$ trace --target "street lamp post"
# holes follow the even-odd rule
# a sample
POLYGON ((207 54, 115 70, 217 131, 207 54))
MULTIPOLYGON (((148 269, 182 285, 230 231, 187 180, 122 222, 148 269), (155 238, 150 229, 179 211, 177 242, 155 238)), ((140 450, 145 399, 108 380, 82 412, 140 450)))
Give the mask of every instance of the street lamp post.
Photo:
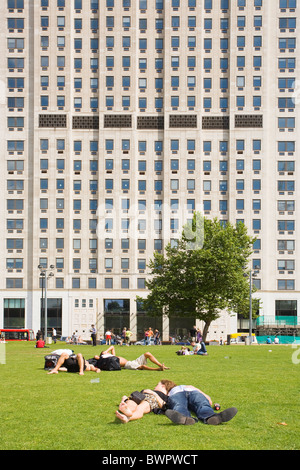
POLYGON ((249 297, 249 339, 250 345, 252 342, 252 271, 250 271, 249 278, 249 284, 250 288, 249 297))
MULTIPOLYGON (((253 277, 257 275, 259 271, 258 269, 255 269, 252 274, 252 270, 250 270, 249 277, 249 344, 252 344, 252 275, 253 277)), ((258 268, 256 265, 255 268, 258 268)))
POLYGON ((43 282, 42 280, 43 283, 45 278, 45 303, 44 308, 45 320, 45 330, 44 339, 46 345, 47 337, 47 325, 48 321, 47 314, 47 281, 49 278, 54 276, 54 273, 51 271, 54 269, 54 265, 50 265, 49 269, 48 269, 41 265, 38 266, 38 267, 40 271, 40 277, 41 275, 43 282), (49 275, 48 273, 49 271, 49 275))

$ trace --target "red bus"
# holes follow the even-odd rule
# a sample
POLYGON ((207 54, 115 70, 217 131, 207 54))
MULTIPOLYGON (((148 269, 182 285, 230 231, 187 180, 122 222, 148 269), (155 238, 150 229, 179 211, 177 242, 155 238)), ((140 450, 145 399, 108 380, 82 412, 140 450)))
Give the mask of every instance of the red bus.
POLYGON ((5 341, 28 341, 35 340, 35 338, 34 333, 32 329, 0 329, 0 334, 1 338, 5 339, 5 341))

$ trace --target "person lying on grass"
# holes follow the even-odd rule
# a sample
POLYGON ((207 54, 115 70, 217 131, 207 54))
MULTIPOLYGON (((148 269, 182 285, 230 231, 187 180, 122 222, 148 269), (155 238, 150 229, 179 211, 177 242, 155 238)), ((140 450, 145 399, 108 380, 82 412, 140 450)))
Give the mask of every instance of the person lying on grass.
POLYGON ((122 357, 116 355, 114 346, 110 346, 107 350, 101 352, 100 356, 95 356, 94 355, 95 359, 100 359, 101 355, 103 358, 108 357, 111 355, 118 357, 120 362, 120 366, 125 369, 136 370, 148 370, 161 371, 169 369, 169 368, 159 362, 150 352, 146 352, 135 360, 129 361, 122 357), (147 366, 147 359, 158 366, 157 368, 147 366))
POLYGON ((116 412, 116 417, 123 423, 127 423, 130 421, 141 419, 144 415, 149 413, 152 411, 156 413, 163 409, 167 402, 168 398, 168 391, 175 386, 174 382, 167 380, 161 380, 153 390, 145 389, 141 392, 144 394, 144 399, 138 404, 129 397, 123 396, 119 405, 119 408, 116 412))
POLYGON ((84 371, 93 371, 100 374, 100 369, 95 367, 95 366, 90 364, 89 362, 85 360, 81 353, 77 353, 76 357, 70 357, 69 353, 63 352, 59 358, 56 366, 52 370, 48 372, 48 375, 54 374, 58 374, 58 371, 64 371, 76 373, 79 372, 79 375, 84 375, 84 371))
POLYGON ((212 404, 211 398, 199 389, 191 385, 181 385, 177 386, 175 385, 169 390, 168 395, 167 409, 164 414, 175 424, 192 425, 199 421, 211 425, 219 425, 232 419, 236 414, 238 410, 234 407, 226 409, 219 413, 215 413, 212 404), (196 414, 197 418, 191 417, 191 411, 196 414))

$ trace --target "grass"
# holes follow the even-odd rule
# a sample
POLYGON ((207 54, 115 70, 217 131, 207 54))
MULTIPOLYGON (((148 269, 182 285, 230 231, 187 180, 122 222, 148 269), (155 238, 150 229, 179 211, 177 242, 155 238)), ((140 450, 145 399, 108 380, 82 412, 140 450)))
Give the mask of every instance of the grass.
MULTIPOLYGON (((5 345, 6 355, 6 364, 0 364, 0 394, 1 398, 0 445, 1 450, 212 450, 298 450, 300 446, 299 393, 299 364, 292 360, 294 350, 289 346, 278 345, 244 346, 208 346, 208 357, 175 355, 176 346, 161 346, 149 348, 156 357, 171 369, 163 372, 124 370, 97 374, 87 371, 84 376, 62 372, 57 375, 48 375, 44 370, 44 356, 55 349, 69 347, 61 342, 46 349, 36 349, 34 343, 9 342, 5 345), (191 384, 200 388, 212 397, 213 401, 220 403, 223 409, 235 405, 239 411, 234 420, 220 426, 209 426, 199 423, 192 426, 175 426, 164 416, 157 416, 152 413, 137 421, 124 424, 115 419, 115 411, 122 395, 148 387, 152 389, 161 378, 173 380, 178 384, 191 384), (90 382, 97 378, 101 379, 99 383, 90 382)), ((147 350, 143 346, 116 347, 117 354, 133 360, 147 350)), ((100 351, 102 347, 73 346, 74 352, 82 352, 85 358, 89 358, 100 351)))

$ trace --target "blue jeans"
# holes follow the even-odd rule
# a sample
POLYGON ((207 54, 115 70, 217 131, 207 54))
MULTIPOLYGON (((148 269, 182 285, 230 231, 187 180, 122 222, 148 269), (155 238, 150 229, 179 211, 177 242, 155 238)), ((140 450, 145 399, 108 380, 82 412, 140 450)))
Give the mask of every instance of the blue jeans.
POLYGON ((198 350, 197 355, 202 355, 206 353, 207 353, 206 347, 204 342, 199 343, 201 344, 201 348, 202 349, 198 350))
POLYGON ((207 419, 215 414, 207 398, 203 394, 196 390, 192 391, 179 392, 169 397, 168 404, 168 408, 175 410, 184 415, 190 417, 191 415, 190 411, 193 411, 196 415, 198 419, 205 423, 207 419))

